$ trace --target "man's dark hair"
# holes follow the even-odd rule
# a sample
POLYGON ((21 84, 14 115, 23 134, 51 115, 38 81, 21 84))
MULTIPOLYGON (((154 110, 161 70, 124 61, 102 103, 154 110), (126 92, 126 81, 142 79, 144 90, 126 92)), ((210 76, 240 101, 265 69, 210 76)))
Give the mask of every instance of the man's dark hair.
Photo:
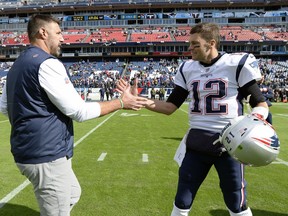
POLYGON ((47 23, 55 22, 56 23, 59 25, 60 25, 60 20, 50 15, 40 14, 35 14, 30 17, 27 27, 28 37, 30 42, 32 42, 34 41, 39 30, 42 27, 47 23))
POLYGON ((201 23, 194 26, 192 27, 190 31, 190 35, 193 34, 200 34, 201 37, 208 42, 212 40, 213 38, 216 42, 216 46, 218 50, 220 47, 220 30, 219 26, 215 23, 201 23))

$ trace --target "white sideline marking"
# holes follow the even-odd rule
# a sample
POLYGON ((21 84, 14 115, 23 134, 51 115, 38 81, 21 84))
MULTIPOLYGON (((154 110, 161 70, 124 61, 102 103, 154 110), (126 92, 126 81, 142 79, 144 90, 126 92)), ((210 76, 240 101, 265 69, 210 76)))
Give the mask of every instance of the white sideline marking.
MULTIPOLYGON (((0 209, 13 198, 19 193, 28 185, 30 184, 29 180, 25 180, 23 183, 13 190, 7 195, 4 198, 0 200, 0 209)), ((113 113, 99 124, 82 137, 75 143, 74 142, 74 147, 75 147, 80 143, 87 137, 97 129, 101 126, 107 121, 114 115, 119 111, 116 111, 113 113)))
POLYGON ((102 153, 99 157, 97 161, 103 161, 105 158, 107 154, 108 153, 102 153))
POLYGON ((180 108, 180 110, 186 113, 188 113, 188 112, 185 108, 185 110, 182 108, 180 108))
POLYGON ((276 116, 287 117, 288 117, 288 115, 286 114, 275 114, 276 116))
POLYGON ((0 123, 4 123, 10 121, 8 120, 2 120, 4 121, 0 121, 0 123))
POLYGON ((118 110, 113 113, 103 121, 94 128, 91 130, 81 138, 74 144, 74 148, 75 147, 80 143, 92 133, 105 123, 107 121, 118 112, 118 110))
POLYGON ((133 113, 122 113, 119 115, 124 117, 139 116, 143 116, 141 117, 145 116, 143 117, 149 117, 154 115, 145 114, 141 114, 135 113, 137 114, 133 113))
POLYGON ((276 161, 272 162, 274 164, 283 164, 287 166, 288 166, 288 162, 283 160, 279 158, 276 158, 276 161))
POLYGON ((1 200, 0 201, 0 208, 1 208, 8 202, 13 198, 28 185, 30 184, 29 180, 28 179, 26 180, 20 185, 12 191, 1 200))
POLYGON ((149 154, 142 154, 142 162, 146 162, 145 163, 149 162, 148 155, 149 154))
POLYGON ((272 164, 282 164, 288 166, 288 162, 281 162, 273 161, 272 164))
POLYGON ((121 113, 120 116, 128 117, 133 116, 139 116, 139 114, 129 113, 121 113))

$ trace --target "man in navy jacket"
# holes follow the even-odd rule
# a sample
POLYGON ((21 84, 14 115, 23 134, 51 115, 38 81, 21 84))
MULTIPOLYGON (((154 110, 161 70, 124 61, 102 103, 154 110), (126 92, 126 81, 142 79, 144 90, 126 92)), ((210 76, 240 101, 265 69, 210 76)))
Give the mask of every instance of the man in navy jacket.
POLYGON ((80 122, 108 114, 121 108, 139 110, 145 105, 146 99, 134 96, 128 90, 117 99, 105 102, 97 102, 85 103, 75 89, 70 81, 69 76, 64 66, 57 58, 60 54, 61 44, 64 40, 61 32, 59 20, 49 15, 38 15, 31 16, 28 25, 28 36, 31 44, 16 60, 7 76, 7 81, 1 98, 0 109, 2 113, 8 116, 11 124, 11 150, 15 161, 21 173, 29 179, 33 186, 40 210, 41 216, 65 216, 70 215, 70 210, 79 200, 81 193, 81 188, 72 168, 71 161, 73 154, 73 120, 80 122))

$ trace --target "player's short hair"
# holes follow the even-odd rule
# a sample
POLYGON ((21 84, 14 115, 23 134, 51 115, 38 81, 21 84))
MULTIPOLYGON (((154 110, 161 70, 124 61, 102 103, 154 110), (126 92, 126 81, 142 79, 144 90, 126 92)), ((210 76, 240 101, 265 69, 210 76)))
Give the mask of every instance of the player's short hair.
POLYGON ((32 42, 34 41, 39 30, 42 27, 47 23, 49 23, 53 22, 58 24, 59 26, 60 24, 60 20, 56 18, 51 15, 41 14, 35 14, 30 17, 27 27, 27 30, 29 41, 32 42))
POLYGON ((190 31, 190 35, 193 34, 200 34, 200 35, 204 40, 209 41, 213 39, 216 41, 216 48, 219 49, 220 47, 220 28, 217 24, 213 23, 201 23, 192 27, 190 31))

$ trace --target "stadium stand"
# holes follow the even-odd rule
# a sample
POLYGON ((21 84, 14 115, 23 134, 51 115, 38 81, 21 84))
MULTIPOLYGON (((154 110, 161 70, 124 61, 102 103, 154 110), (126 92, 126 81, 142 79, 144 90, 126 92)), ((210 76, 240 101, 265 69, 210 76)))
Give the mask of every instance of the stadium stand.
POLYGON ((176 68, 182 60, 189 58, 188 44, 190 27, 199 22, 217 22, 221 27, 221 43, 220 52, 251 52, 258 58, 261 69, 267 80, 275 88, 281 91, 287 89, 288 53, 288 5, 287 0, 214 0, 205 1, 197 0, 108 0, 28 0, 24 1, 16 0, 9 1, 5 0, 0 0, 0 71, 1 83, 5 82, 5 77, 11 64, 29 43, 26 32, 26 26, 30 15, 34 13, 50 13, 59 18, 62 22, 64 42, 62 48, 62 55, 61 59, 65 64, 72 77, 74 85, 79 88, 98 88, 108 81, 115 81, 121 76, 128 80, 133 80, 136 76, 140 78, 139 87, 146 89, 153 87, 172 87, 176 68))
POLYGON ((127 33, 121 28, 103 28, 101 29, 97 29, 91 32, 89 36, 87 37, 85 41, 86 43, 102 42, 106 43, 125 42, 127 39, 127 33))
POLYGON ((64 42, 65 43, 82 43, 86 40, 87 34, 85 30, 83 29, 76 29, 72 30, 67 30, 63 32, 64 42))
MULTIPOLYGON (((100 43, 133 42, 175 42, 179 41, 186 42, 189 40, 189 35, 190 27, 185 27, 183 28, 179 28, 171 29, 164 31, 154 30, 150 30, 145 28, 138 30, 134 30, 126 31, 121 28, 106 28, 98 29, 91 31, 92 32, 82 29, 75 29, 67 30, 63 31, 64 43, 78 43, 82 44, 89 43, 100 43)), ((256 32, 250 29, 244 29, 239 26, 224 27, 221 30, 222 40, 227 41, 259 41, 263 40, 272 41, 282 41, 286 42, 288 38, 288 32, 282 31, 274 31, 274 28, 268 28, 264 31, 256 32)), ((7 45, 15 45, 30 44, 26 33, 8 32, 0 32, 1 40, 0 44, 7 45)))

